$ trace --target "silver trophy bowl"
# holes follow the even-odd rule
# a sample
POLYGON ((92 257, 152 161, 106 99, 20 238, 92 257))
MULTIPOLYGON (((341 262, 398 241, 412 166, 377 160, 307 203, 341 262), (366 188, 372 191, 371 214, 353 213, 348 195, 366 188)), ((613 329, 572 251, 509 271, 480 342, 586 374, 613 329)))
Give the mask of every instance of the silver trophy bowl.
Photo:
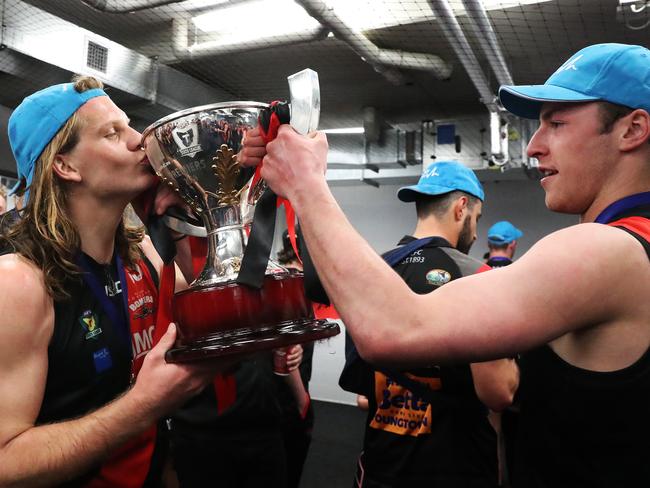
MULTIPOLYGON (((254 169, 239 167, 236 157, 245 133, 256 126, 260 111, 269 106, 263 103, 242 101, 219 103, 188 109, 163 118, 146 129, 143 135, 143 142, 148 158, 156 173, 164 183, 173 188, 201 222, 205 230, 197 230, 198 235, 204 232, 208 240, 208 253, 206 265, 192 285, 210 285, 236 279, 247 240, 247 227, 250 228, 255 205, 265 186, 261 179, 252 187, 254 169)), ((269 271, 282 272, 282 268, 272 263, 269 271)))
POLYGON ((240 167, 236 158, 247 131, 257 126, 259 114, 269 105, 255 102, 227 102, 197 107, 175 113, 156 122, 145 130, 142 143, 148 158, 157 175, 178 194, 203 226, 189 226, 207 239, 206 265, 188 289, 175 294, 172 301, 173 314, 180 336, 175 347, 166 354, 167 361, 186 362, 227 355, 242 354, 325 338, 339 333, 338 324, 315 319, 311 303, 305 296, 302 273, 291 272, 270 260, 267 266, 263 285, 260 289, 238 284, 237 280, 253 219, 255 205, 266 187, 263 181, 255 176, 255 169, 240 167))

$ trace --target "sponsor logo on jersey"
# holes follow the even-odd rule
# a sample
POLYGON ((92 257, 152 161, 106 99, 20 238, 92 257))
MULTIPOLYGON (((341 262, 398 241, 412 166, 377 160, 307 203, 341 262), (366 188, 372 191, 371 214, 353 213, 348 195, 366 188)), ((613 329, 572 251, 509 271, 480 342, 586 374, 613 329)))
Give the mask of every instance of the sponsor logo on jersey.
POLYGON ((86 332, 85 339, 87 340, 95 338, 102 333, 102 329, 98 326, 99 324, 98 317, 90 310, 85 310, 79 319, 79 321, 86 332))
MULTIPOLYGON (((431 407, 428 401, 419 397, 392 379, 379 372, 375 372, 375 394, 377 405, 377 409, 369 427, 376 429, 394 433, 400 435, 418 436, 431 433, 431 424, 432 420, 431 407)), ((441 389, 441 383, 439 378, 416 377, 407 373, 410 378, 424 384, 433 390, 441 389)))
POLYGON ((140 266, 136 263, 134 268, 127 268, 127 273, 130 278, 133 282, 137 282, 141 281, 143 276, 142 273, 140 266))
POLYGON ((451 280, 451 275, 448 271, 440 269, 434 269, 427 272, 425 276, 427 283, 436 286, 441 286, 447 283, 451 280))
POLYGON ((155 326, 151 325, 148 329, 140 331, 133 332, 132 337, 132 351, 134 360, 139 358, 147 353, 152 348, 153 342, 153 333, 155 326))
POLYGON ((145 295, 138 298, 129 304, 129 309, 133 314, 134 318, 143 318, 149 315, 153 314, 153 306, 154 300, 153 296, 149 295, 145 295))

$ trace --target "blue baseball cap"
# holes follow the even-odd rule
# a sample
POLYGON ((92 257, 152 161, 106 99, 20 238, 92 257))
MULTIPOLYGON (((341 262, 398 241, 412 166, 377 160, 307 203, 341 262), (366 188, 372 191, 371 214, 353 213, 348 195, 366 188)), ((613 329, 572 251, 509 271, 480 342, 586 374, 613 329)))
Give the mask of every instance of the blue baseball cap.
POLYGON ((650 51, 643 46, 612 43, 591 45, 579 51, 557 69, 543 85, 500 86, 499 97, 503 107, 515 115, 525 118, 537 119, 543 102, 585 102, 601 100, 635 109, 639 108, 650 112, 650 51))
POLYGON ((8 132, 11 148, 17 163, 18 183, 11 189, 11 194, 30 185, 33 177, 35 164, 45 148, 72 115, 84 104, 90 99, 100 96, 108 96, 103 90, 98 88, 88 90, 80 93, 75 90, 73 82, 51 86, 26 97, 10 116, 8 124, 8 132))
POLYGON ((490 227, 487 234, 488 243, 497 245, 508 244, 518 239, 523 236, 523 232, 518 229, 508 221, 499 221, 490 227))
POLYGON ((441 161, 432 164, 425 170, 416 185, 400 188, 397 193, 398 198, 402 201, 407 202, 414 202, 419 194, 436 196, 454 191, 462 191, 474 196, 482 201, 484 200, 484 191, 478 179, 472 170, 461 164, 455 161, 441 161))

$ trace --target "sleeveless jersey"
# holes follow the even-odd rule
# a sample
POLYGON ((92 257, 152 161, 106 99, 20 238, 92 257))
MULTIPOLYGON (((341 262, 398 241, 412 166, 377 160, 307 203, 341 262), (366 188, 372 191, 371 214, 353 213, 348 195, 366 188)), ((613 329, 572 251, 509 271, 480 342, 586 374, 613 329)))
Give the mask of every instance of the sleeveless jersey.
MULTIPOLYGON (((521 403, 521 411, 513 480, 513 487, 538 488, 599 488, 643 488, 650 486, 650 349, 629 367, 614 372, 595 372, 576 367, 564 361, 546 344, 522 355, 520 366, 521 376, 519 396, 521 403)), ((650 208, 645 209, 636 208, 627 215, 619 214, 615 221, 607 223, 629 232, 642 243, 650 258, 650 208)))
MULTIPOLYGON (((440 365, 410 370, 404 373, 377 369, 346 350, 346 365, 338 383, 345 389, 368 397, 369 407, 364 440, 364 450, 358 464, 356 486, 367 488, 395 486, 420 486, 485 488, 497 486, 497 455, 496 434, 487 419, 487 409, 477 397, 469 364, 440 365)), ((456 250, 444 239, 435 236, 431 241, 402 258, 393 268, 415 293, 426 294, 454 279, 488 269, 486 265, 456 250)), ((398 244, 403 247, 414 242, 414 237, 406 236, 398 244)), ((395 335, 400 333, 400 324, 395 324, 395 335)))
MULTIPOLYGON (((110 274, 112 300, 119 305, 118 310, 124 311, 122 292, 127 292, 128 322, 130 330, 120 330, 109 318, 98 299, 84 281, 71 279, 65 285, 72 298, 54 302, 55 318, 53 334, 48 350, 48 374, 43 400, 36 424, 60 421, 84 415, 107 404, 126 391, 140 368, 147 352, 151 349, 157 300, 155 272, 146 258, 138 261, 133 269, 125 267, 123 275, 126 279, 126 284, 119 279, 114 260, 111 266, 101 266, 85 256, 92 273, 103 285, 110 274)), ((101 466, 97 466, 80 478, 69 482, 65 486, 115 487, 136 488, 144 485, 149 472, 155 444, 156 428, 151 428, 122 447, 101 466)))

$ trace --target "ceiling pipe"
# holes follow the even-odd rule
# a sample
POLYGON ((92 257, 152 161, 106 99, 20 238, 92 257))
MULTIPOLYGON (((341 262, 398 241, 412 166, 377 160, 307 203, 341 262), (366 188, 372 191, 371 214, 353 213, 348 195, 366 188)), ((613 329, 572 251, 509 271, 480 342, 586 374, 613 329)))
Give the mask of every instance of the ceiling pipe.
POLYGON ((492 25, 488 17, 486 9, 481 0, 463 0, 463 4, 468 16, 472 30, 500 85, 513 85, 514 82, 492 25))
POLYGON ((80 0, 89 7, 102 12, 126 14, 124 13, 133 13, 139 11, 146 10, 162 6, 183 2, 184 0, 112 0, 80 0))
POLYGON ((429 4, 438 20, 438 24, 466 71, 478 92, 482 102, 492 111, 496 109, 496 97, 489 85, 489 83, 466 37, 459 24, 448 0, 428 0, 429 4))
POLYGON ((190 33, 190 20, 186 18, 174 18, 172 25, 172 49, 175 57, 179 60, 187 60, 253 50, 325 39, 328 34, 328 30, 321 26, 300 32, 252 39, 248 41, 238 41, 226 44, 220 41, 205 42, 191 45, 189 41, 190 33))
POLYGON ((296 0, 308 13, 331 31, 336 38, 345 42, 366 62, 370 64, 374 70, 381 74, 390 82, 396 85, 405 84, 408 80, 397 68, 426 71, 432 73, 437 79, 447 79, 451 76, 452 66, 439 57, 432 54, 422 53, 415 53, 383 49, 379 48, 360 32, 356 31, 344 22, 327 3, 321 0, 296 0))
POLYGON ((438 19, 438 23, 448 41, 458 57, 477 90, 482 101, 490 113, 490 127, 491 141, 490 162, 504 168, 510 162, 508 146, 508 122, 503 109, 500 105, 496 96, 491 88, 474 52, 458 21, 448 0, 429 0, 429 4, 438 19))

